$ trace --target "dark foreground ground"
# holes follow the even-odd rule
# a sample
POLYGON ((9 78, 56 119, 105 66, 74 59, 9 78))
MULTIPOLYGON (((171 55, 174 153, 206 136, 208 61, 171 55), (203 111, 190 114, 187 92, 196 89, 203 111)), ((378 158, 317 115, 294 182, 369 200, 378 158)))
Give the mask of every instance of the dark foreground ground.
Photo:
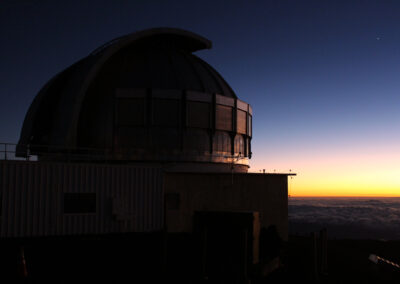
POLYGON ((380 256, 393 262, 400 263, 400 241, 353 240, 328 240, 327 245, 327 274, 316 273, 313 265, 312 248, 312 243, 311 238, 302 236, 291 236, 286 247, 286 258, 284 261, 286 265, 274 275, 269 276, 279 284, 282 279, 291 280, 297 284, 300 279, 306 283, 318 282, 321 283, 400 283, 400 269, 380 263, 376 264, 372 262, 368 259, 371 253, 380 256))
MULTIPOLYGON (((194 240, 187 236, 176 236, 165 239, 165 235, 157 235, 121 236, 102 239, 90 238, 77 240, 73 239, 62 239, 31 240, 23 242, 27 273, 25 279, 20 251, 20 241, 4 241, 0 242, 1 249, 0 278, 1 283, 11 283, 22 280, 28 283, 92 282, 102 280, 106 280, 116 283, 124 283, 128 281, 135 283, 158 283, 162 282, 181 283, 246 283, 242 281, 228 280, 230 275, 224 276, 225 281, 214 282, 202 277, 201 248, 195 246, 194 240)), ((266 276, 262 276, 262 267, 256 267, 250 272, 253 283, 400 283, 400 270, 387 265, 377 264, 372 263, 368 258, 371 253, 395 262, 400 263, 400 241, 350 240, 327 240, 327 266, 326 273, 320 273, 315 269, 313 257, 313 243, 311 237, 299 236, 290 236, 289 241, 283 244, 281 251, 281 267, 266 276)), ((230 263, 228 258, 225 263, 230 263)))

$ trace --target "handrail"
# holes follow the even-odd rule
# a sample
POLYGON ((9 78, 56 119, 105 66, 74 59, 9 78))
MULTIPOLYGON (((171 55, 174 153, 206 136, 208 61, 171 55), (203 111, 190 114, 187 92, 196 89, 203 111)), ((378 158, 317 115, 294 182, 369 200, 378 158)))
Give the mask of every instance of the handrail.
MULTIPOLYGON (((141 155, 140 150, 132 149, 125 149, 119 150, 94 148, 84 147, 70 148, 54 145, 42 145, 36 144, 30 145, 11 143, 6 143, 0 142, 0 160, 18 160, 37 161, 39 156, 45 156, 47 159, 58 158, 69 161, 86 160, 97 161, 124 160, 120 157, 138 154, 141 155)), ((209 153, 203 157, 206 159, 218 158, 227 159, 227 163, 235 164, 242 160, 246 160, 248 157, 237 155, 215 154, 217 153, 209 154, 209 153)), ((191 158, 199 157, 199 155, 191 154, 185 154, 183 161, 185 160, 190 161, 191 158)), ((199 152, 201 156, 205 152, 199 152)))

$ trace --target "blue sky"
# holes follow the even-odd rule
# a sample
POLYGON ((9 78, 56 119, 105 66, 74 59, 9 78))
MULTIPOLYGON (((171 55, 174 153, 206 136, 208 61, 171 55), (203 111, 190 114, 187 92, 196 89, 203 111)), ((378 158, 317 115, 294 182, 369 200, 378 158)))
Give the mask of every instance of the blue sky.
MULTIPOLYGON (((300 173, 298 179, 301 184, 301 173, 311 172, 303 158, 326 158, 327 164, 334 153, 358 151, 370 156, 377 149, 393 151, 400 142, 399 128, 400 84, 400 1, 251 1, 134 1, 2 1, 0 5, 0 100, 0 141, 17 142, 25 113, 37 92, 54 75, 113 38, 143 29, 163 26, 187 29, 213 41, 213 48, 196 53, 219 71, 241 99, 251 104, 254 110, 254 129, 252 170, 257 171, 261 169, 285 171, 292 169, 300 173)), ((392 159, 398 158, 395 152, 392 159)))

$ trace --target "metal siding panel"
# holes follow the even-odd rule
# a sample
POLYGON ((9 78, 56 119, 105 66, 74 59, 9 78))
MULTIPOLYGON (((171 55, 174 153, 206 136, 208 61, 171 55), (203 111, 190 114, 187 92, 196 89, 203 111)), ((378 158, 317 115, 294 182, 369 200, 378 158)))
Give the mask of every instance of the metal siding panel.
MULTIPOLYGON (((64 208, 63 201, 64 203, 63 196, 64 192, 67 192, 68 190, 68 176, 66 173, 66 165, 64 165, 62 171, 63 188, 61 193, 60 194, 60 200, 59 200, 62 212, 63 212, 64 208)), ((62 214, 60 218, 62 221, 62 223, 60 225, 61 230, 61 234, 65 234, 66 224, 66 220, 64 215, 62 214)))
POLYGON ((49 174, 50 174, 48 165, 43 165, 41 169, 41 175, 42 183, 41 181, 40 195, 39 193, 40 199, 40 229, 39 234, 40 236, 45 234, 45 228, 47 227, 46 216, 46 212, 47 202, 46 198, 47 188, 47 178, 49 174))
POLYGON ((6 205, 4 210, 5 214, 4 215, 5 227, 4 234, 5 232, 5 237, 9 237, 10 226, 9 222, 10 223, 9 219, 10 219, 12 215, 10 211, 10 205, 11 199, 10 194, 11 190, 10 189, 11 185, 12 169, 11 165, 8 165, 7 172, 7 185, 5 195, 6 205))
POLYGON ((8 226, 8 221, 7 223, 8 215, 8 196, 9 188, 8 190, 9 184, 9 165, 7 164, 5 164, 4 169, 4 178, 3 185, 4 183, 3 192, 3 208, 2 221, 3 219, 2 226, 2 236, 5 237, 7 236, 8 226))
POLYGON ((149 171, 146 169, 144 169, 144 191, 145 201, 143 205, 144 205, 144 231, 147 232, 148 232, 149 224, 149 207, 150 197, 149 195, 150 193, 148 181, 149 181, 149 171))
POLYGON ((33 178, 34 180, 34 169, 33 165, 28 164, 27 169, 27 178, 25 186, 26 186, 26 192, 25 190, 26 199, 26 203, 25 220, 26 224, 25 229, 25 236, 29 236, 28 237, 32 235, 32 226, 33 218, 32 214, 33 210, 33 198, 34 194, 32 192, 32 186, 34 183, 33 178))
POLYGON ((65 219, 63 215, 64 206, 63 205, 63 193, 66 192, 67 192, 68 186, 68 177, 66 174, 66 166, 67 165, 63 164, 61 170, 60 168, 60 173, 61 177, 60 177, 62 185, 62 187, 59 193, 59 196, 58 203, 60 206, 60 212, 58 228, 59 228, 58 231, 60 234, 64 234, 65 232, 65 219))
MULTIPOLYGON (((68 166, 70 173, 71 171, 70 178, 71 176, 69 192, 74 193, 78 192, 77 191, 77 182, 79 167, 79 165, 74 167, 71 167, 71 165, 68 166)), ((75 219, 76 219, 74 215, 66 215, 66 219, 68 220, 67 233, 74 234, 76 233, 76 229, 77 223, 75 219)))
POLYGON ((6 231, 7 221, 6 223, 7 217, 6 209, 7 203, 7 199, 6 199, 8 195, 7 193, 8 189, 8 167, 6 163, 1 163, 1 170, 0 175, 2 178, 0 185, 1 185, 1 193, 2 199, 0 202, 2 202, 1 207, 2 208, 1 217, 0 237, 5 237, 6 235, 6 231))
POLYGON ((151 179, 151 173, 147 168, 146 170, 146 191, 147 201, 145 205, 146 207, 146 211, 145 217, 146 215, 146 228, 146 232, 148 232, 150 228, 151 222, 151 210, 150 210, 152 206, 151 205, 152 201, 151 196, 152 196, 151 187, 151 183, 150 185, 151 179))
POLYGON ((51 197, 51 202, 53 203, 52 210, 52 226, 53 224, 52 231, 52 235, 57 235, 59 232, 59 195, 60 187, 62 187, 62 181, 60 172, 61 170, 61 165, 57 164, 54 169, 53 186, 53 193, 51 197))
MULTIPOLYGON (((114 198, 115 197, 113 193, 114 187, 114 172, 112 167, 111 166, 107 166, 106 171, 108 174, 109 179, 108 186, 108 191, 107 189, 108 195, 112 198, 114 198)), ((107 221, 104 232, 107 233, 111 232, 113 231, 113 227, 112 220, 111 218, 107 218, 107 221)))
POLYGON ((21 215, 21 206, 20 202, 21 198, 21 178, 18 178, 22 176, 23 179, 23 171, 22 167, 16 167, 15 178, 15 184, 13 189, 15 198, 14 199, 14 213, 13 236, 18 237, 20 236, 19 225, 21 221, 20 219, 21 215))
POLYGON ((144 231, 144 215, 143 208, 146 201, 145 199, 143 182, 144 178, 144 169, 140 169, 139 172, 140 172, 139 177, 139 187, 138 192, 139 194, 137 202, 139 213, 139 231, 144 231))
POLYGON ((47 184, 48 180, 47 179, 49 174, 51 174, 49 165, 47 164, 42 167, 41 172, 42 181, 40 191, 40 230, 39 235, 45 235, 45 232, 47 225, 46 211, 47 203, 46 196, 47 198, 47 189, 48 185, 47 184))
MULTIPOLYGON (((64 173, 66 178, 65 182, 66 182, 64 190, 62 196, 62 206, 64 206, 64 193, 68 192, 72 192, 72 188, 71 184, 72 182, 73 172, 70 168, 70 165, 66 165, 64 169, 64 173)), ((63 234, 67 234, 67 232, 72 232, 68 229, 70 228, 71 218, 67 218, 70 217, 63 214, 63 234)))
POLYGON ((131 189, 129 203, 129 207, 132 213, 132 219, 129 227, 131 231, 135 231, 136 217, 135 207, 134 203, 135 199, 135 192, 134 188, 135 182, 135 175, 136 173, 135 168, 131 168, 130 171, 129 178, 129 182, 131 189))
POLYGON ((139 176, 140 172, 140 169, 136 168, 133 171, 132 183, 132 187, 136 189, 135 190, 132 195, 132 203, 134 215, 135 215, 133 227, 133 231, 137 232, 138 230, 139 232, 139 216, 140 216, 138 204, 139 193, 140 187, 139 188, 140 181, 139 176))
POLYGON ((155 180, 155 191, 156 195, 155 199, 156 201, 155 207, 157 208, 157 214, 155 218, 154 223, 156 228, 154 229, 160 230, 162 229, 162 225, 161 223, 163 216, 162 212, 163 214, 162 206, 160 206, 161 201, 162 203, 163 196, 162 198, 163 195, 160 189, 160 174, 157 170, 156 176, 157 174, 157 178, 155 180))
POLYGON ((145 179, 144 180, 144 189, 145 201, 143 205, 144 205, 144 231, 147 232, 149 227, 149 206, 150 198, 149 193, 150 195, 148 180, 149 182, 149 171, 146 169, 144 169, 145 174, 144 175, 145 179))
POLYGON ((4 223, 4 208, 5 204, 4 200, 5 184, 6 173, 5 172, 5 164, 1 162, 0 163, 0 191, 1 201, 0 199, 1 205, 1 209, 0 216, 1 214, 0 221, 0 237, 3 237, 4 231, 3 225, 4 223))
POLYGON ((0 202, 1 206, 0 207, 1 208, 0 215, 0 238, 3 237, 3 221, 4 215, 3 211, 4 207, 4 180, 5 176, 4 169, 4 163, 0 162, 0 198, 1 196, 0 202))
POLYGON ((27 236, 32 236, 33 234, 34 214, 34 200, 35 192, 34 188, 35 182, 35 171, 36 165, 32 164, 33 165, 30 165, 28 185, 27 196, 28 201, 27 214, 27 236))
POLYGON ((91 221, 86 225, 88 225, 86 229, 88 234, 92 234, 94 233, 94 229, 97 221, 97 217, 99 213, 99 193, 94 186, 94 182, 95 178, 99 178, 96 175, 96 169, 97 165, 91 166, 91 167, 87 165, 87 176, 86 181, 87 179, 87 185, 90 192, 95 192, 96 194, 96 213, 93 217, 91 221))
MULTIPOLYGON (((79 193, 81 192, 85 192, 85 190, 82 185, 82 181, 83 177, 82 172, 82 165, 78 165, 77 170, 77 175, 75 181, 76 189, 75 187, 75 192, 79 193)), ((75 222, 74 233, 77 234, 81 233, 82 231, 83 223, 85 219, 85 216, 79 215, 75 215, 75 222)))
MULTIPOLYGON (((80 190, 79 192, 85 193, 89 192, 88 187, 86 181, 86 166, 84 165, 82 165, 80 169, 80 190)), ((80 215, 80 222, 78 232, 78 234, 81 234, 86 233, 86 228, 89 220, 89 216, 85 215, 80 215)))
POLYGON ((97 221, 97 217, 99 214, 100 207, 101 201, 98 190, 97 191, 94 182, 96 178, 100 178, 96 175, 96 171, 97 165, 91 167, 87 166, 87 182, 88 188, 90 192, 96 192, 96 215, 92 219, 87 226, 87 233, 91 234, 95 233, 95 225, 97 221))
MULTIPOLYGON (((123 177, 123 167, 118 167, 116 168, 117 174, 117 178, 116 182, 118 195, 122 200, 124 198, 123 193, 123 191, 121 181, 123 177)), ((115 221, 116 225, 116 232, 120 232, 123 231, 123 225, 124 221, 115 221)))
POLYGON ((34 197, 33 195, 34 201, 34 217, 33 224, 34 228, 33 232, 33 236, 35 236, 39 235, 40 225, 40 191, 42 180, 41 170, 42 166, 41 164, 38 164, 35 170, 35 177, 36 175, 34 190, 34 197))
POLYGON ((126 202, 126 206, 129 213, 129 218, 126 223, 126 227, 125 230, 129 232, 133 231, 132 227, 134 215, 133 209, 131 201, 132 201, 132 196, 133 190, 131 181, 132 175, 132 168, 130 167, 128 168, 127 166, 126 170, 125 179, 125 189, 127 198, 126 202))
MULTIPOLYGON (((121 198, 121 187, 120 183, 121 177, 121 168, 115 167, 114 166, 115 174, 115 185, 116 197, 121 198)), ((120 232, 121 230, 121 221, 114 221, 114 232, 120 232)))
POLYGON ((7 200, 8 204, 7 209, 7 236, 10 237, 12 236, 11 231, 12 233, 12 220, 14 216, 13 206, 14 198, 14 192, 13 188, 15 179, 14 177, 15 173, 15 166, 14 164, 10 164, 9 170, 7 194, 7 200))
POLYGON ((5 237, 7 236, 8 228, 8 208, 9 202, 8 204, 9 180, 9 164, 4 164, 3 171, 4 171, 3 178, 3 190, 2 215, 2 232, 1 236, 5 237))
POLYGON ((153 210, 155 209, 154 202, 154 187, 153 182, 154 174, 152 170, 153 169, 148 169, 148 182, 147 180, 148 186, 148 195, 149 201, 147 205, 148 209, 147 211, 148 213, 148 226, 147 230, 150 231, 154 229, 154 224, 153 215, 154 217, 153 210))
POLYGON ((102 177, 98 174, 98 172, 99 166, 97 165, 92 169, 91 176, 91 188, 96 191, 97 198, 97 202, 96 206, 97 210, 95 218, 93 224, 91 224, 90 232, 93 234, 97 233, 97 231, 100 213, 102 209, 103 204, 103 200, 104 200, 101 195, 101 190, 99 187, 99 183, 96 181, 102 177))
POLYGON ((16 167, 15 170, 15 175, 13 179, 13 189, 12 187, 14 197, 12 205, 13 204, 12 208, 13 212, 12 227, 11 235, 14 237, 18 237, 18 232, 19 216, 19 205, 20 207, 19 200, 20 193, 18 189, 19 189, 20 184, 20 180, 18 177, 21 173, 20 167, 16 167))
POLYGON ((13 163, 11 168, 10 166, 9 186, 8 187, 8 204, 9 206, 7 212, 8 210, 8 216, 7 220, 8 224, 7 236, 12 238, 13 234, 14 215, 15 213, 14 209, 15 203, 15 189, 14 191, 15 185, 15 166, 13 163))
POLYGON ((50 235, 51 231, 51 207, 52 209, 51 195, 53 186, 52 185, 52 178, 54 174, 54 166, 52 165, 47 167, 47 172, 50 174, 48 174, 46 179, 45 196, 45 205, 44 212, 45 216, 44 221, 44 234, 46 235, 50 235))
MULTIPOLYGON (((115 167, 111 167, 111 172, 112 172, 111 176, 112 180, 112 186, 111 191, 114 191, 114 194, 118 194, 117 183, 116 178, 117 180, 116 173, 116 169, 115 167)), ((111 232, 115 232, 117 228, 116 227, 116 222, 113 222, 111 219, 111 226, 110 230, 111 232)), ((112 196, 115 197, 115 195, 112 196)))
POLYGON ((156 222, 157 230, 162 230, 163 226, 162 222, 163 218, 163 194, 161 184, 162 175, 161 175, 160 171, 157 171, 156 187, 156 191, 157 199, 156 197, 157 202, 156 207, 157 205, 157 213, 156 222))
POLYGON ((159 228, 162 229, 163 229, 166 224, 164 224, 165 218, 165 209, 164 211, 165 202, 164 197, 165 199, 165 189, 164 184, 165 174, 160 171, 159 172, 159 181, 158 179, 159 185, 159 199, 160 197, 159 204, 159 208, 161 215, 160 213, 160 218, 159 220, 160 224, 159 228))
POLYGON ((134 218, 135 218, 134 214, 134 210, 132 202, 133 197, 134 189, 132 185, 132 179, 133 169, 131 168, 127 168, 126 181, 126 189, 128 192, 127 198, 128 198, 127 202, 126 202, 130 217, 127 223, 127 227, 126 230, 130 232, 134 231, 133 230, 134 218))
POLYGON ((161 194, 160 190, 159 189, 159 182, 160 176, 158 172, 158 171, 155 173, 157 177, 154 181, 155 185, 154 184, 155 190, 155 195, 156 195, 154 199, 155 200, 155 204, 154 207, 156 208, 156 212, 157 214, 154 219, 155 230, 160 230, 162 229, 162 225, 161 225, 159 220, 162 215, 162 210, 160 210, 160 206, 159 206, 161 198, 160 194, 161 194))
POLYGON ((151 231, 163 229, 163 187, 161 170, 156 168, 149 168, 121 165, 91 165, 31 162, 18 162, 12 163, 2 163, 0 169, 0 184, 2 192, 3 212, 0 236, 38 236, 60 234, 85 234, 136 231, 151 231), (93 215, 63 215, 63 192, 95 192, 97 200, 97 213, 93 215), (120 221, 114 220, 109 211, 109 204, 112 197, 119 197, 123 199, 123 210, 126 210, 124 220, 120 221))
POLYGON ((156 218, 158 214, 157 201, 157 196, 156 177, 156 171, 153 169, 151 169, 152 178, 151 181, 152 198, 151 207, 152 205, 151 225, 151 229, 152 231, 156 230, 157 226, 157 220, 156 218))
POLYGON ((21 189, 20 210, 20 218, 19 228, 20 236, 26 236, 26 230, 27 220, 26 216, 27 208, 27 183, 29 176, 29 167, 25 164, 22 165, 23 172, 23 176, 21 182, 21 189))
POLYGON ((101 195, 100 195, 103 201, 103 206, 100 211, 98 215, 97 220, 96 233, 101 233, 104 231, 105 217, 105 206, 107 206, 107 201, 108 203, 107 196, 107 177, 105 173, 104 166, 100 166, 99 168, 98 166, 96 173, 99 177, 97 180, 97 187, 100 192, 101 195))
POLYGON ((135 186, 134 199, 135 217, 136 215, 135 222, 135 231, 140 231, 140 218, 141 216, 139 204, 140 192, 140 170, 138 167, 135 171, 135 186))
MULTIPOLYGON (((105 197, 111 199, 112 196, 110 192, 111 184, 110 171, 108 171, 107 166, 103 166, 102 171, 102 173, 105 177, 105 182, 104 187, 105 197)), ((107 229, 109 225, 110 217, 108 216, 106 216, 106 211, 104 211, 102 216, 103 218, 101 224, 101 231, 102 233, 106 232, 107 229)))
POLYGON ((38 167, 38 176, 39 178, 37 182, 37 186, 34 197, 37 205, 35 212, 36 216, 35 221, 36 225, 35 236, 39 236, 41 231, 42 224, 41 219, 42 221, 42 214, 41 210, 42 204, 42 194, 41 190, 43 187, 43 177, 42 173, 43 169, 43 164, 39 164, 38 167))
MULTIPOLYGON (((127 171, 127 167, 123 167, 122 169, 121 167, 121 173, 120 186, 121 194, 123 201, 122 201, 124 208, 125 212, 124 212, 125 216, 127 213, 126 211, 127 209, 126 202, 129 197, 128 193, 129 189, 127 186, 126 180, 127 174, 126 169, 127 171)), ((120 229, 122 232, 126 232, 127 230, 127 225, 128 221, 124 215, 124 220, 119 222, 120 229)))
POLYGON ((151 224, 152 214, 152 208, 151 203, 153 202, 152 198, 151 177, 151 171, 148 169, 146 169, 146 178, 147 176, 146 183, 146 191, 147 201, 145 205, 146 207, 146 231, 149 231, 151 227, 150 227, 152 223, 151 224))

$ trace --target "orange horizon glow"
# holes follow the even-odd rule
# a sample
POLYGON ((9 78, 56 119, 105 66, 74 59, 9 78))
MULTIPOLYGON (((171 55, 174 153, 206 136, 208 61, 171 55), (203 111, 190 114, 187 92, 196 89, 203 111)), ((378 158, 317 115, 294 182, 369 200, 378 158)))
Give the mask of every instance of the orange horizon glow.
POLYGON ((266 168, 266 172, 274 172, 289 173, 289 169, 297 175, 293 177, 288 177, 288 194, 292 197, 400 197, 400 150, 396 145, 381 147, 360 147, 354 150, 352 149, 326 149, 316 148, 309 151, 303 151, 296 153, 288 153, 280 155, 274 153, 270 154, 269 158, 264 160, 255 160, 255 164, 251 163, 250 171, 259 172, 265 167, 260 165, 274 165, 266 168))
POLYGON ((331 197, 338 198, 400 198, 400 195, 292 195, 291 193, 290 197, 301 198, 333 198, 331 197))

